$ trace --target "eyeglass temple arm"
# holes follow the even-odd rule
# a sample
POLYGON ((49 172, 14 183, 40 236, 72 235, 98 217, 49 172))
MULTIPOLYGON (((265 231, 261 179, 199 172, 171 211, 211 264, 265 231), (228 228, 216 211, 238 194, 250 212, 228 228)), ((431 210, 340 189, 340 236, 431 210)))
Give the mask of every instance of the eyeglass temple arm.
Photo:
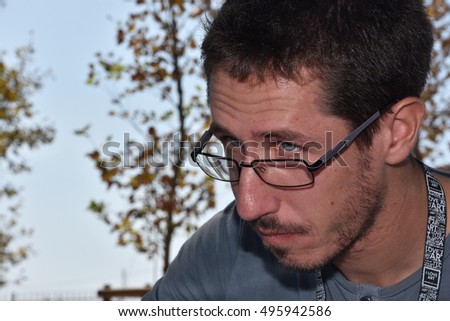
POLYGON ((310 166, 313 171, 318 169, 324 164, 330 161, 330 160, 341 152, 353 142, 363 131, 380 117, 382 113, 389 109, 399 101, 395 101, 395 102, 388 104, 379 110, 357 128, 348 136, 342 140, 331 150, 324 155, 318 160, 310 166))
POLYGON ((377 119, 380 117, 381 113, 382 112, 378 111, 368 119, 356 129, 348 136, 339 143, 338 143, 336 147, 332 149, 329 153, 325 154, 323 161, 326 163, 328 161, 334 156, 339 153, 354 141, 365 129, 377 119))
POLYGON ((200 140, 195 146, 192 152, 191 153, 191 157, 194 162, 196 162, 197 155, 201 152, 205 145, 211 138, 213 135, 210 129, 209 129, 205 131, 201 137, 200 140))

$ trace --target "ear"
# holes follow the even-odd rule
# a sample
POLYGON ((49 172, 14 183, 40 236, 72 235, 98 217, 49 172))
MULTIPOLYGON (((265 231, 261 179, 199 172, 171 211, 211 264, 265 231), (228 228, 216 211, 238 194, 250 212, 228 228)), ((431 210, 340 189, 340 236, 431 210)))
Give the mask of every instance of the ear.
POLYGON ((391 165, 396 165, 403 161, 409 157, 416 144, 419 132, 425 113, 425 106, 422 100, 416 97, 408 97, 395 104, 391 109, 389 113, 384 119, 382 126, 384 141, 385 162, 391 165))

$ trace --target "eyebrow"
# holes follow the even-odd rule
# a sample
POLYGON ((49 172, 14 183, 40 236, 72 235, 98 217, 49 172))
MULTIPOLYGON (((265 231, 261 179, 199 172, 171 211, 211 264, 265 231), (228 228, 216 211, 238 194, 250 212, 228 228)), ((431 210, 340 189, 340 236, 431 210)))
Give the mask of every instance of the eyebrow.
MULTIPOLYGON (((273 139, 285 141, 295 141, 304 143, 314 141, 316 140, 314 138, 297 131, 286 129, 278 129, 280 130, 262 131, 251 131, 252 137, 257 138, 262 138, 269 137, 273 139)), ((215 135, 223 135, 236 136, 228 130, 222 126, 218 124, 213 122, 210 127, 211 132, 215 135)))
POLYGON ((214 122, 212 122, 209 129, 212 133, 212 134, 217 136, 220 135, 227 135, 232 136, 234 135, 222 126, 214 122))

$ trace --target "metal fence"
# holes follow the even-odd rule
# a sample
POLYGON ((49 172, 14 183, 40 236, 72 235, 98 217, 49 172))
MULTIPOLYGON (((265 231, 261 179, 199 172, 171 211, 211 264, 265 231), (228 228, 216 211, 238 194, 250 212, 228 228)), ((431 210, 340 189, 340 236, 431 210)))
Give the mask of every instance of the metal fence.
POLYGON ((150 290, 150 286, 146 286, 141 288, 113 288, 106 284, 102 289, 76 290, 39 291, 15 292, 0 292, 0 301, 88 301, 111 300, 140 300, 145 293, 150 290))
POLYGON ((72 290, 62 291, 34 291, 20 292, 0 293, 0 301, 97 301, 102 299, 97 295, 97 291, 93 290, 72 290))

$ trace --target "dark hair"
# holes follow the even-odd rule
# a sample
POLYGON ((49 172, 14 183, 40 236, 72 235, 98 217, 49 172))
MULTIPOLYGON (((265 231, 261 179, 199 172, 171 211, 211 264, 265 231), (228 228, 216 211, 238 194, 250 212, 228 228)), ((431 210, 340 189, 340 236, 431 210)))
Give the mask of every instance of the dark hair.
MULTIPOLYGON (((213 20, 207 23, 206 34, 202 46, 205 73, 209 82, 212 73, 220 69, 238 81, 246 81, 251 76, 263 81, 268 77, 280 77, 295 81, 301 78, 300 72, 305 69, 312 72, 313 76, 322 80, 327 112, 347 120, 354 126, 359 125, 379 109, 390 102, 410 96, 420 96, 426 82, 429 70, 433 43, 433 30, 421 0, 227 0, 213 20)), ((372 126, 358 141, 358 146, 369 146, 377 126, 372 126)))

